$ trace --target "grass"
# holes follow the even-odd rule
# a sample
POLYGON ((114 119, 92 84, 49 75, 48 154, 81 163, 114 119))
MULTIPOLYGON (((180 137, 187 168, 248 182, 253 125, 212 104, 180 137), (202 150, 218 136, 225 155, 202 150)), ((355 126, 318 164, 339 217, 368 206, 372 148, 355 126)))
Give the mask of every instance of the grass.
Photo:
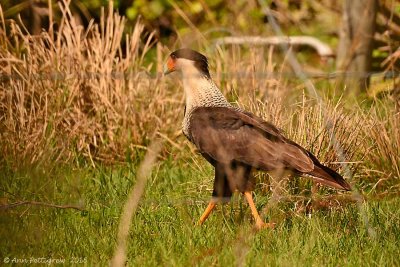
MULTIPOLYGON (((139 207, 133 220, 128 241, 128 264, 134 266, 141 265, 145 266, 164 265, 182 266, 193 265, 204 266, 215 265, 222 266, 244 263, 251 266, 359 266, 395 266, 400 264, 399 253, 397 245, 400 241, 400 202, 398 198, 380 201, 368 201, 362 205, 369 222, 366 226, 358 206, 354 204, 343 205, 339 208, 317 209, 311 213, 297 212, 294 202, 282 203, 273 208, 277 212, 267 212, 267 220, 277 221, 276 229, 253 232, 250 210, 242 199, 236 196, 231 203, 217 209, 202 227, 194 226, 206 205, 212 185, 212 170, 203 162, 203 170, 189 167, 194 162, 177 161, 170 159, 158 163, 148 183, 139 207), (375 234, 367 234, 370 227, 375 234)), ((52 203, 84 204, 88 212, 82 212, 70 209, 60 209, 31 206, 25 206, 1 211, 0 224, 1 245, 1 257, 18 258, 45 258, 72 260, 81 259, 89 265, 97 264, 106 265, 113 255, 120 214, 128 193, 135 182, 136 163, 112 167, 99 166, 95 169, 89 166, 73 170, 68 166, 32 170, 28 168, 17 172, 4 170, 5 178, 0 180, 0 187, 9 193, 3 193, 2 202, 14 202, 16 197, 52 203)), ((259 211, 266 206, 269 196, 260 186, 256 191, 256 199, 259 211)))

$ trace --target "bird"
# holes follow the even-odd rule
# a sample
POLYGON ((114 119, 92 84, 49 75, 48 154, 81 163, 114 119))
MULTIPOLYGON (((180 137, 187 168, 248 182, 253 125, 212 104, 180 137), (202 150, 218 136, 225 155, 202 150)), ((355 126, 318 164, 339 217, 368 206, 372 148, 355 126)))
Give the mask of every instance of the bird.
POLYGON ((212 195, 208 205, 198 221, 199 226, 204 223, 218 203, 228 202, 235 191, 241 192, 249 204, 256 228, 274 228, 274 223, 265 223, 258 212, 252 195, 255 185, 255 180, 253 174, 256 170, 268 172, 279 171, 289 171, 300 176, 305 175, 323 185, 345 191, 351 191, 351 187, 339 173, 322 164, 312 153, 293 141, 285 137, 283 131, 272 124, 253 114, 231 104, 224 96, 211 77, 207 57, 197 51, 187 48, 181 48, 171 53, 168 57, 164 66, 164 75, 176 72, 180 74, 182 80, 185 97, 185 108, 182 129, 183 133, 196 147, 199 152, 215 169, 215 174, 212 195))

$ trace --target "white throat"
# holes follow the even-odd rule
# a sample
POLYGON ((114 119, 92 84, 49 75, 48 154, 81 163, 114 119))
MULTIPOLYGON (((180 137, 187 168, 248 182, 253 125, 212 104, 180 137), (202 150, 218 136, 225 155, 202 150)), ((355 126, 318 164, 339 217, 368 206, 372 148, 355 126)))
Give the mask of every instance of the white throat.
POLYGON ((179 59, 179 62, 182 75, 183 85, 185 93, 186 101, 186 110, 184 119, 182 124, 182 128, 185 135, 189 137, 190 122, 191 114, 194 109, 198 107, 232 107, 232 105, 228 102, 219 89, 211 79, 202 73, 194 66, 194 62, 190 60, 184 59, 179 59))
POLYGON ((219 89, 211 79, 207 77, 202 73, 193 65, 193 61, 188 60, 184 59, 179 59, 182 66, 182 73, 183 85, 185 93, 186 101, 186 112, 190 111, 197 107, 216 106, 231 107, 230 103, 228 102, 219 89))

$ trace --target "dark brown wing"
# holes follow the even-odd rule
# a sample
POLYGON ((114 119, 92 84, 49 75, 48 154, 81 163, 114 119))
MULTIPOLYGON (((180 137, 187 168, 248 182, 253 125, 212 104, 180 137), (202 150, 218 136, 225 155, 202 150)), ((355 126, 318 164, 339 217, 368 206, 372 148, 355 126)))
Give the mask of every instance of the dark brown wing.
POLYGON ((189 139, 193 142, 203 155, 223 164, 235 161, 266 171, 278 169, 289 169, 314 176, 316 181, 323 184, 340 189, 350 190, 350 185, 345 181, 341 175, 321 164, 314 155, 297 144, 283 136, 280 130, 273 125, 250 113, 241 112, 231 108, 221 107, 202 107, 194 110, 191 114, 189 139))
POLYGON ((255 123, 257 126, 259 128, 265 131, 278 136, 286 140, 286 138, 282 135, 283 131, 280 129, 279 129, 274 125, 260 118, 249 112, 243 111, 243 114, 255 121, 255 123))
POLYGON ((310 172, 314 169, 314 162, 308 157, 307 152, 294 145, 287 142, 285 138, 276 127, 258 118, 256 119, 244 113, 231 108, 219 107, 202 107, 192 111, 190 123, 190 139, 202 153, 207 155, 217 161, 223 163, 228 163, 232 161, 237 161, 266 171, 283 168, 290 169, 305 173, 310 172))

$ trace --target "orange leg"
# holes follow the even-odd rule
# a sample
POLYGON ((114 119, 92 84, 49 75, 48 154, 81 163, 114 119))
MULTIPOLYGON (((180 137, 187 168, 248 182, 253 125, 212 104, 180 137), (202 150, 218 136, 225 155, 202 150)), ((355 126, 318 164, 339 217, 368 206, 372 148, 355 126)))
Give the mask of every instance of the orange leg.
POLYGON ((212 200, 211 200, 208 205, 202 216, 200 218, 198 222, 199 226, 200 224, 201 226, 208 217, 212 211, 215 207, 216 206, 216 202, 212 200))
POLYGON ((247 191, 244 194, 250 207, 251 211, 256 223, 256 227, 259 229, 266 228, 273 228, 275 224, 273 223, 264 223, 259 214, 255 206, 251 192, 247 191))

